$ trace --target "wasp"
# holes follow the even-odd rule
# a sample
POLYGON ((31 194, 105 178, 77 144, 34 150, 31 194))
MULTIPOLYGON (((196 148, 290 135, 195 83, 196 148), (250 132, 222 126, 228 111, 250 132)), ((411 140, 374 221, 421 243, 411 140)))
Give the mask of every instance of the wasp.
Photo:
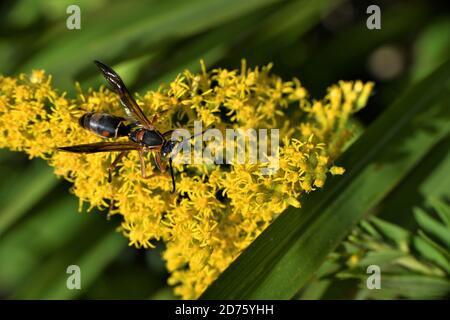
POLYGON ((154 124, 157 119, 158 114, 154 115, 150 122, 128 90, 119 75, 110 67, 99 61, 94 61, 100 70, 112 89, 118 96, 127 116, 126 118, 99 112, 89 112, 84 114, 79 120, 81 127, 103 138, 109 138, 128 137, 129 141, 119 142, 102 142, 62 147, 56 149, 63 151, 77 153, 120 152, 116 159, 108 166, 108 181, 112 182, 112 172, 123 157, 130 151, 134 150, 139 152, 142 177, 146 178, 144 156, 144 152, 153 152, 155 157, 155 163, 161 172, 166 172, 167 167, 166 160, 168 160, 172 182, 172 194, 175 190, 175 180, 173 172, 171 153, 174 148, 179 141, 169 139, 174 131, 172 130, 162 133, 155 128, 154 124))

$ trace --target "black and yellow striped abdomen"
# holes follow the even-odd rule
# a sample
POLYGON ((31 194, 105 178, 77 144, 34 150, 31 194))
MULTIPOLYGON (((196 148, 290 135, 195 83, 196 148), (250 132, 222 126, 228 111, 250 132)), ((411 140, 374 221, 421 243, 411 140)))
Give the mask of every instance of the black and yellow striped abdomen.
POLYGON ((118 137, 127 136, 130 132, 130 128, 125 123, 123 118, 118 117, 105 113, 96 113, 90 112, 83 115, 79 120, 79 124, 84 128, 103 138, 114 138, 118 137))

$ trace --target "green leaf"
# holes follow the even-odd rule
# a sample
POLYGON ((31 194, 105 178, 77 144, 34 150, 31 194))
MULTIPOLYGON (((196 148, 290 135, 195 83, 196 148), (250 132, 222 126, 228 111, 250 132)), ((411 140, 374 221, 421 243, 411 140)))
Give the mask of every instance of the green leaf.
POLYGON ((414 208, 414 215, 420 227, 430 234, 434 236, 441 241, 448 247, 450 248, 450 229, 445 227, 434 219, 420 208, 414 208))
MULTIPOLYGON (((73 264, 78 265, 80 268, 82 276, 82 290, 88 288, 116 256, 127 247, 127 240, 120 234, 113 232, 108 232, 104 237, 94 244, 87 252, 73 260, 73 264)), ((41 295, 36 295, 44 299, 68 299, 81 294, 75 290, 68 290, 66 286, 67 276, 66 269, 61 269, 55 270, 56 277, 54 282, 49 285, 46 291, 41 295)))
POLYGON ((4 183, 0 187, 0 202, 2 206, 2 211, 0 215, 0 236, 18 220, 57 184, 58 180, 54 175, 51 168, 42 161, 33 161, 29 168, 21 172, 7 172, 3 179, 4 183))
POLYGON ((316 74, 320 69, 320 76, 310 80, 323 85, 332 81, 338 76, 344 74, 348 74, 348 70, 364 64, 370 54, 379 47, 391 42, 395 42, 405 34, 409 34, 422 29, 428 18, 430 8, 422 2, 398 2, 383 10, 382 28, 376 32, 368 32, 365 19, 358 19, 355 22, 339 32, 328 41, 323 41, 313 55, 309 56, 304 62, 301 69, 304 72, 311 75, 316 74))
POLYGON ((360 225, 361 225, 361 228, 373 237, 377 239, 381 239, 382 238, 378 231, 367 221, 363 220, 360 225))
POLYGON ((446 257, 439 248, 439 246, 431 240, 422 234, 421 236, 413 238, 413 243, 416 250, 425 258, 435 263, 442 268, 450 275, 450 264, 446 257))
POLYGON ((374 264, 379 265, 387 263, 393 263, 398 259, 404 256, 405 256, 405 252, 404 252, 397 250, 390 249, 386 249, 379 252, 370 252, 362 259, 358 262, 358 265, 363 266, 368 266, 374 264))
POLYGON ((447 137, 433 148, 427 155, 401 183, 390 193, 377 210, 379 211, 378 217, 382 219, 401 226, 411 232, 417 229, 417 223, 414 218, 413 207, 426 207, 425 199, 434 198, 446 198, 450 196, 450 179, 442 179, 450 170, 450 137, 447 137))
POLYGON ((434 197, 430 197, 429 202, 433 208, 434 208, 441 219, 445 224, 449 229, 450 227, 450 206, 446 204, 438 199, 434 197))
MULTIPOLYGON (((127 247, 127 242, 123 236, 111 230, 103 230, 100 239, 93 239, 91 245, 79 244, 75 243, 64 250, 55 252, 32 271, 30 279, 15 289, 14 299, 67 299, 74 298, 84 293, 102 272, 121 251, 127 247), (71 265, 76 265, 80 267, 81 275, 81 290, 69 290, 66 285, 66 281, 70 275, 67 272, 67 267, 71 265)), ((92 230, 88 230, 89 234, 93 234, 92 230)))
POLYGON ((332 283, 330 280, 319 280, 321 281, 316 281, 312 282, 305 287, 303 293, 302 291, 298 297, 299 300, 316 300, 321 299, 328 289, 332 283))
MULTIPOLYGON (((257 51, 263 51, 272 50, 278 47, 273 45, 273 41, 278 41, 283 38, 287 41, 294 41, 299 38, 320 20, 326 8, 330 9, 335 1, 323 0, 313 2, 301 0, 289 2, 282 6, 273 7, 269 15, 256 11, 242 19, 235 19, 190 41, 187 45, 182 47, 171 58, 171 52, 167 52, 158 66, 164 64, 170 67, 159 76, 139 89, 143 91, 151 89, 157 89, 161 84, 171 82, 181 70, 188 69, 192 72, 200 71, 199 59, 203 59, 208 67, 213 65, 219 60, 228 56, 233 49, 233 45, 242 41, 243 36, 241 31, 246 29, 246 33, 253 33, 251 49, 257 51), (289 31, 289 40, 285 37, 289 31)), ((237 56, 233 58, 238 61, 247 55, 237 56)))
MULTIPOLYGON (((132 48, 133 53, 148 51, 150 47, 171 40, 192 35, 216 26, 224 22, 243 15, 277 1, 278 0, 193 0, 189 1, 179 0, 161 2, 155 1, 149 3, 138 1, 117 2, 108 6, 107 10, 100 8, 102 19, 98 22, 98 12, 93 12, 83 16, 81 30, 69 30, 65 28, 65 21, 60 21, 57 35, 28 61, 20 66, 20 71, 28 72, 34 68, 43 68, 54 77, 55 81, 59 81, 58 86, 70 87, 75 76, 85 68, 91 65, 93 59, 103 59, 107 62, 117 58, 120 54, 129 53, 132 48)), ((48 39, 38 39, 38 43, 48 39)))
POLYGON ((55 199, 38 207, 30 218, 22 221, 10 232, 5 235, 0 242, 0 259, 1 263, 0 282, 0 286, 5 292, 15 289, 32 272, 37 269, 42 260, 60 249, 67 250, 71 248, 70 243, 71 239, 77 237, 77 234, 84 233, 89 223, 89 216, 77 214, 78 200, 70 194, 54 198, 55 199))
POLYGON ((270 16, 254 25, 253 29, 257 30, 257 33, 252 40, 252 47, 263 50, 275 50, 284 44, 288 44, 294 42, 301 37, 325 17, 323 16, 340 4, 341 0, 318 0, 314 1, 300 0, 288 2, 283 6, 280 6, 279 10, 274 10, 270 16))
POLYGON ((450 280, 436 277, 417 275, 382 275, 381 286, 381 290, 372 290, 373 297, 376 298, 378 292, 386 291, 385 293, 391 292, 394 296, 412 299, 432 299, 444 297, 450 292, 450 280))
POLYGON ((289 208, 256 239, 205 292, 201 298, 206 299, 291 299, 316 271, 328 255, 340 242, 365 213, 383 199, 393 187, 399 183, 436 143, 448 134, 449 130, 448 120, 449 114, 448 104, 442 103, 448 94, 450 75, 450 60, 431 75, 407 91, 385 111, 360 139, 345 152, 339 164, 348 170, 343 177, 331 179, 324 189, 316 192, 306 199, 301 209, 289 208))
POLYGON ((409 232, 398 226, 393 224, 374 217, 370 221, 382 232, 383 236, 393 241, 400 247, 404 247, 406 244, 408 240, 410 235, 409 232))
POLYGON ((447 16, 433 20, 433 23, 427 26, 418 36, 414 46, 414 50, 416 58, 412 68, 412 76, 415 81, 422 78, 431 72, 438 66, 448 58, 448 54, 450 50, 450 42, 448 36, 448 30, 450 30, 450 21, 447 16))

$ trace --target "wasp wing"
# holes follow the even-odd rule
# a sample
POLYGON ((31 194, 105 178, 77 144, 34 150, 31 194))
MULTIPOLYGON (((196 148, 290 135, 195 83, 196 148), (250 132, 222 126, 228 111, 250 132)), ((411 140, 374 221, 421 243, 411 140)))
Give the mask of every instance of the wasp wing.
POLYGON ((105 78, 110 85, 112 90, 119 95, 122 104, 124 108, 127 115, 132 119, 140 123, 144 127, 148 129, 153 129, 153 125, 148 119, 143 112, 128 90, 120 77, 113 69, 101 62, 97 60, 93 62, 99 67, 105 78))
POLYGON ((63 147, 56 148, 61 151, 71 152, 76 153, 94 153, 103 152, 124 151, 137 150, 141 149, 141 145, 131 142, 101 142, 97 143, 85 144, 63 147))

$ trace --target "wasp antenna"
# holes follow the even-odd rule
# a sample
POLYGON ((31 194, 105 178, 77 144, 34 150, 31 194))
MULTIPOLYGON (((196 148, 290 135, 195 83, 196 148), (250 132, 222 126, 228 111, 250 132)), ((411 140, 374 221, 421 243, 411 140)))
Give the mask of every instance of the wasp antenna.
POLYGON ((172 160, 170 156, 169 158, 169 165, 172 181, 172 189, 171 193, 174 193, 176 188, 175 178, 174 177, 173 171, 172 160))
POLYGON ((201 132, 202 133, 195 134, 188 139, 191 139, 197 136, 202 135, 208 130, 212 128, 214 128, 214 126, 210 127, 209 127, 201 132))

